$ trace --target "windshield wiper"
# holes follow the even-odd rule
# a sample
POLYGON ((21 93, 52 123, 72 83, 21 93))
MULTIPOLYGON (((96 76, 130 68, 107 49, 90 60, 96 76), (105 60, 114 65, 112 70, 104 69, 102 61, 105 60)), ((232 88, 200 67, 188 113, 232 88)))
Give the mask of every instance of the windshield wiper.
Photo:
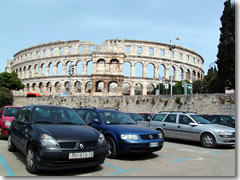
POLYGON ((56 124, 74 124, 74 125, 78 123, 68 122, 59 122, 56 124))
POLYGON ((56 124, 56 123, 48 121, 37 121, 32 123, 37 123, 50 124, 56 124))

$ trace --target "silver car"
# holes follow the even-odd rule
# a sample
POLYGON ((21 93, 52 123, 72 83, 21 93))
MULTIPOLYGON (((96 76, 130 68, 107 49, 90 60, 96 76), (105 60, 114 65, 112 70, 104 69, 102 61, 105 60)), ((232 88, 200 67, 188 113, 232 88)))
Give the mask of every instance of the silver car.
POLYGON ((235 145, 235 128, 233 128, 216 124, 213 124, 209 121, 204 118, 200 115, 195 113, 175 112, 162 112, 155 115, 150 122, 150 127, 159 130, 163 135, 163 137, 170 138, 188 140, 201 142, 202 146, 210 148, 216 147, 214 146, 218 145, 235 145))

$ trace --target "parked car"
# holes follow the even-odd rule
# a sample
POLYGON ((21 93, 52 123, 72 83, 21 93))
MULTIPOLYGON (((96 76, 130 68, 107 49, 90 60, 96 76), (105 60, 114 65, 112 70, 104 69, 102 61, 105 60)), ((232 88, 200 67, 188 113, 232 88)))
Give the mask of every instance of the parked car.
POLYGON ((74 108, 77 113, 89 124, 104 134, 106 140, 109 147, 108 156, 110 158, 116 158, 119 154, 130 153, 132 152, 137 153, 150 153, 161 150, 163 145, 163 139, 161 135, 158 131, 148 128, 137 125, 135 121, 130 118, 127 114, 117 110, 113 109, 100 109, 92 107, 81 107, 79 108, 74 108))
POLYGON ((64 93, 60 93, 59 96, 60 97, 65 97, 72 96, 72 93, 70 92, 62 92, 64 93))
POLYGON ((218 124, 231 127, 235 128, 235 116, 229 115, 204 115, 202 116, 211 122, 215 124, 218 124))
POLYGON ((216 147, 214 146, 218 145, 235 145, 235 129, 233 128, 211 123, 211 122, 207 120, 200 115, 195 113, 177 112, 162 112, 155 115, 150 122, 150 127, 158 130, 162 133, 165 138, 170 138, 181 139, 186 140, 197 141, 201 142, 202 146, 210 148, 216 147))
POLYGON ((16 113, 21 107, 17 106, 3 106, 0 111, 0 136, 5 137, 9 136, 8 135, 8 131, 16 113))
POLYGON ((128 115, 138 124, 142 126, 147 127, 149 126, 149 123, 143 120, 145 119, 140 115, 136 113, 125 113, 128 115))
POLYGON ((153 113, 139 113, 144 119, 146 121, 150 121, 154 115, 153 113))
POLYGON ((69 108, 57 106, 37 105, 30 105, 22 108, 18 111, 10 127, 8 139, 8 150, 13 152, 16 148, 26 155, 26 170, 31 173, 36 173, 40 170, 54 170, 78 168, 84 167, 97 166, 104 163, 108 149, 104 136, 97 130, 89 126, 80 118, 76 112, 69 108))

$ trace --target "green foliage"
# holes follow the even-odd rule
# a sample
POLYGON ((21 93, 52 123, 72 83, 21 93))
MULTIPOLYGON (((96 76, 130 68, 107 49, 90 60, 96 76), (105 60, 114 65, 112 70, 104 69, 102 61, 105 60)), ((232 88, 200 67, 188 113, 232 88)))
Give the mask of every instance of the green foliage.
POLYGON ((222 83, 218 84, 220 92, 224 92, 225 88, 230 89, 235 89, 235 5, 231 5, 231 0, 227 0, 224 4, 225 5, 223 13, 220 19, 221 21, 222 26, 220 29, 221 32, 220 37, 220 42, 218 46, 218 50, 217 59, 216 63, 218 67, 218 79, 222 80, 221 81, 221 82, 222 83))
POLYGON ((2 87, 0 87, 0 107, 7 105, 12 105, 13 103, 13 96, 10 90, 6 88, 2 87))
POLYGON ((17 73, 15 72, 10 73, 6 72, 2 72, 4 73, 0 73, 0 87, 4 87, 9 89, 10 90, 19 90, 24 88, 24 85, 23 85, 18 77, 17 73))

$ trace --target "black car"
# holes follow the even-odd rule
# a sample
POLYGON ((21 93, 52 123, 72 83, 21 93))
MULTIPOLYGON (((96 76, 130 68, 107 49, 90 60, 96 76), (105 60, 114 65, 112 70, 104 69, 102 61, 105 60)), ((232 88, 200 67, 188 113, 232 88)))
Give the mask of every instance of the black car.
POLYGON ((211 122, 215 124, 218 124, 231 127, 235 128, 235 116, 229 115, 204 115, 202 116, 211 122))
POLYGON ((10 127, 8 139, 8 150, 13 151, 17 149, 26 155, 26 168, 29 173, 37 173, 40 169, 51 170, 69 169, 93 166, 98 166, 103 163, 104 163, 108 149, 106 143, 104 136, 100 132, 89 126, 78 116, 76 112, 69 108, 57 106, 37 105, 30 105, 22 108, 18 111, 10 127))

